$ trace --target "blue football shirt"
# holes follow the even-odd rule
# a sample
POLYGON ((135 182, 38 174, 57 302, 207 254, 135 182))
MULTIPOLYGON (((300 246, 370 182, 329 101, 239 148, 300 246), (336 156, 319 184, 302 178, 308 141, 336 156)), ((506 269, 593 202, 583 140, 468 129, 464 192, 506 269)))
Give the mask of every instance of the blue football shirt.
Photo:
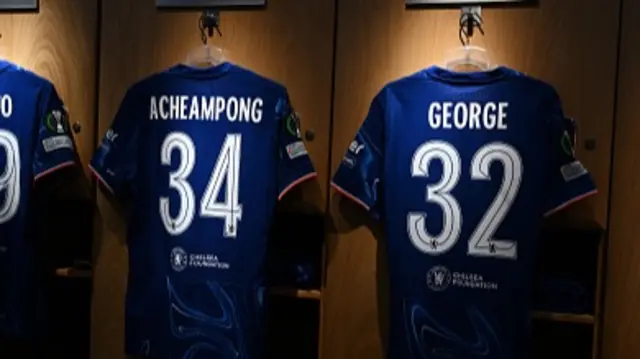
POLYGON ((530 297, 536 247, 542 218, 573 202, 596 192, 593 181, 585 168, 575 157, 572 145, 573 123, 563 115, 559 98, 552 86, 504 67, 481 73, 454 73, 436 66, 387 84, 375 97, 366 118, 332 180, 334 188, 384 221, 388 254, 390 297, 389 359, 523 359, 529 354, 530 297))
POLYGON ((75 151, 68 124, 67 112, 53 85, 48 81, 10 62, 0 60, 0 337, 27 337, 38 333, 42 328, 36 327, 42 315, 38 300, 38 286, 34 277, 34 235, 30 205, 34 184, 36 180, 61 168, 75 164, 75 151))
POLYGON ((293 186, 316 175, 300 134, 298 117, 291 105, 286 89, 279 84, 233 64, 224 63, 208 69, 199 69, 178 65, 135 84, 127 92, 112 124, 91 162, 91 167, 101 182, 118 197, 129 200, 132 206, 128 230, 128 244, 130 263, 126 304, 126 349, 128 353, 156 358, 185 358, 256 359, 262 356, 262 331, 265 288, 263 267, 268 233, 276 203, 293 186))

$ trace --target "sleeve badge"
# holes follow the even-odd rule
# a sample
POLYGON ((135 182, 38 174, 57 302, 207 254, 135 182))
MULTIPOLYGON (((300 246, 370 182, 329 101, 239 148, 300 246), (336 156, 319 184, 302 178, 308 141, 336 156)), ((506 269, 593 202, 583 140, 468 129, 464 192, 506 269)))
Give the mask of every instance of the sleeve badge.
POLYGON ((52 110, 45 118, 44 124, 46 128, 50 131, 54 133, 60 134, 64 134, 68 132, 69 128, 68 116, 66 111, 62 110, 52 110))
POLYGON ((287 132, 293 136, 297 138, 301 138, 300 126, 300 122, 299 115, 294 111, 292 111, 290 115, 286 118, 285 125, 287 132))
POLYGON ((561 139, 561 146, 563 150, 564 153, 569 156, 575 156, 575 151, 574 144, 568 132, 569 131, 564 131, 564 132, 561 139))

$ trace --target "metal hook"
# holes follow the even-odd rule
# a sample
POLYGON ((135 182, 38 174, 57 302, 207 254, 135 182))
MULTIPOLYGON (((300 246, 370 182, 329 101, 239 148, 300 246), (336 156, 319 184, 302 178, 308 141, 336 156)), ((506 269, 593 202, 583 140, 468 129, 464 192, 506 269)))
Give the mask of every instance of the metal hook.
POLYGON ((220 30, 220 12, 217 10, 205 9, 200 17, 199 22, 199 30, 200 28, 202 42, 206 45, 208 41, 208 38, 214 36, 214 29, 221 37, 222 34, 220 30))
POLYGON ((481 14, 481 8, 477 6, 475 7, 462 7, 461 12, 459 23, 459 39, 463 46, 468 46, 470 42, 470 38, 473 36, 474 28, 477 28, 480 33, 484 36, 484 31, 482 27, 483 21, 481 14))
POLYGON ((466 47, 467 46, 468 46, 470 42, 470 38, 466 31, 464 26, 460 26, 459 33, 459 39, 462 45, 466 47))

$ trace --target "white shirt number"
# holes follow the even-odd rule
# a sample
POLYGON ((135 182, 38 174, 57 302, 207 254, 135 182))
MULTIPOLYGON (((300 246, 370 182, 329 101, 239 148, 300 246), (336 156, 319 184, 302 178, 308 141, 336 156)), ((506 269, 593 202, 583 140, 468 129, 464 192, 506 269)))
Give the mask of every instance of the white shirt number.
MULTIPOLYGON (((437 159, 442 163, 442 175, 439 181, 426 187, 426 201, 440 206, 442 210, 443 224, 441 232, 436 235, 430 234, 425 224, 427 213, 421 212, 410 212, 407 217, 407 222, 409 237, 416 248, 425 253, 433 255, 440 255, 450 250, 459 240, 463 221, 461 207, 451 193, 459 181, 462 171, 460 156, 455 147, 446 142, 433 140, 422 144, 415 152, 412 160, 411 171, 412 177, 429 177, 429 166, 432 160, 437 159)), ((471 256, 492 257, 517 259, 517 242, 495 239, 494 235, 514 201, 520 186, 523 169, 521 158, 513 147, 505 143, 495 142, 481 147, 475 154, 471 162, 470 175, 472 180, 490 180, 489 168, 493 162, 499 161, 505 169, 500 189, 493 201, 476 227, 468 242, 467 254, 471 256)))
POLYGON ((0 130, 0 149, 5 152, 6 158, 6 163, 3 171, 0 175, 0 225, 9 221, 16 215, 18 210, 20 201, 20 156, 18 140, 14 134, 6 130, 0 130))
MULTIPOLYGON (((241 151, 241 134, 227 134, 224 141, 199 206, 199 216, 205 218, 219 218, 224 220, 223 236, 229 238, 236 238, 238 224, 242 217, 242 206, 239 202, 239 182, 241 151), (218 202, 217 200, 222 189, 225 182, 224 201, 218 202)), ((159 202, 160 214, 165 228, 170 235, 177 236, 185 232, 193 222, 196 212, 196 198, 188 179, 195 165, 196 159, 195 145, 188 134, 180 132, 174 132, 167 135, 162 144, 161 151, 161 164, 168 166, 172 165, 171 158, 173 151, 178 151, 180 160, 177 169, 169 174, 169 187, 175 190, 179 196, 178 212, 174 218, 170 213, 170 201, 168 197, 161 197, 159 202)))

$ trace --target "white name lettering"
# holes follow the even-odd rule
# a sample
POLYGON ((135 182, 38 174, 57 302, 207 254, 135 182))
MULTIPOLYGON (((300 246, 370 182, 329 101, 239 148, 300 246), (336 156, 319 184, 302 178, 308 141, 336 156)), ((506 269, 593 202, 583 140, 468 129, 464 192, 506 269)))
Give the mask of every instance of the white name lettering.
POLYGON ((262 120, 264 103, 262 98, 240 97, 236 97, 232 96, 227 98, 211 96, 163 95, 158 97, 154 96, 150 97, 149 116, 149 120, 185 120, 208 121, 218 121, 221 119, 225 119, 230 122, 248 123, 259 124, 262 120))
POLYGON ((488 102, 483 104, 476 102, 432 102, 429 107, 428 114, 428 118, 429 124, 432 129, 442 129, 499 130, 507 130, 507 122, 506 124, 508 102, 488 102))

